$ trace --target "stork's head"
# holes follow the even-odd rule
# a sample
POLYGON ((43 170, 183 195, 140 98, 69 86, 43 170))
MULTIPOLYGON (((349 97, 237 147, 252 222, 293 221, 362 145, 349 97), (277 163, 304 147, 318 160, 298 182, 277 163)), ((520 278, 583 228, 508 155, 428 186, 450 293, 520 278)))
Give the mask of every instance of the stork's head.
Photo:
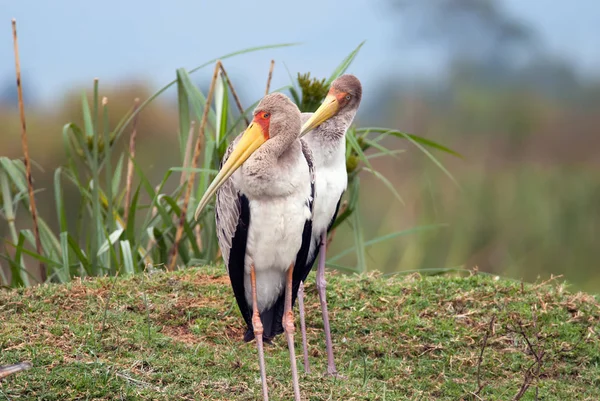
POLYGON ((250 132, 256 131, 257 136, 259 131, 265 140, 280 135, 298 135, 300 131, 301 123, 300 113, 298 108, 286 95, 276 92, 265 96, 259 103, 254 111, 254 117, 252 122, 244 135, 245 136, 250 132))
POLYGON ((310 118, 303 126, 301 130, 301 136, 316 128, 325 121, 340 113, 348 111, 355 111, 359 107, 362 96, 362 86, 359 80, 353 75, 349 74, 345 74, 334 80, 326 97, 322 104, 313 114, 310 118))
POLYGON ((215 178, 211 183, 200 201, 195 213, 196 220, 210 199, 230 176, 263 144, 272 138, 279 136, 290 136, 290 144, 299 136, 301 125, 301 115, 299 109, 288 97, 283 94, 275 92, 267 95, 260 101, 254 112, 253 120, 245 131, 215 178))

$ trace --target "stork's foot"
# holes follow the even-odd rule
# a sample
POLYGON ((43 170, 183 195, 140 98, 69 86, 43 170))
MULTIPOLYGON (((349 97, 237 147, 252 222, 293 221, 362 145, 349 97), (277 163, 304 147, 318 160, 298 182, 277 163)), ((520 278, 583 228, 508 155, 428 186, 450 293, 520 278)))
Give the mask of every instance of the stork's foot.
POLYGON ((283 322, 284 332, 293 335, 295 334, 295 328, 293 312, 291 310, 285 312, 283 318, 282 317, 283 322))

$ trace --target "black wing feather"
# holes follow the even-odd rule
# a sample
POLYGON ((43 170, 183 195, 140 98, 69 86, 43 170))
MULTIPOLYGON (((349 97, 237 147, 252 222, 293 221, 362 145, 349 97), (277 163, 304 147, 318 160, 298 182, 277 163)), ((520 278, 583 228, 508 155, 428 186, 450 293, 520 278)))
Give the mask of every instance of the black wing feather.
MULTIPOLYGON (((217 200, 215 206, 215 214, 219 244, 230 279, 231 286, 239 308, 248 328, 252 327, 251 320, 252 309, 246 300, 244 280, 245 268, 245 259, 250 216, 249 201, 246 196, 240 193, 234 185, 231 177, 217 190, 217 200)), ((228 147, 222 159, 220 167, 227 161, 235 145, 241 137, 241 133, 228 147)))
POLYGON ((245 295, 244 276, 247 239, 250 217, 249 202, 244 194, 239 197, 241 208, 240 215, 231 247, 228 266, 228 271, 232 288, 240 311, 249 329, 252 329, 251 316, 251 309, 247 302, 245 295))

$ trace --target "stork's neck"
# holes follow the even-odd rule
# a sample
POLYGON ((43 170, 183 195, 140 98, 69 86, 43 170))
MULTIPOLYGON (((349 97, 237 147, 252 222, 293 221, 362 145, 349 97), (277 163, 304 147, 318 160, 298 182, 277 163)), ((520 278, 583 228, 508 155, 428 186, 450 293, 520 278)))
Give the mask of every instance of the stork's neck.
POLYGON ((295 167, 301 162, 300 157, 302 153, 300 143, 294 135, 277 135, 266 142, 243 164, 243 180, 244 192, 249 195, 260 195, 269 194, 274 196, 285 195, 289 190, 290 179, 293 175, 295 167), (286 187, 283 191, 280 184, 286 187))
POLYGON ((320 142, 326 145, 329 143, 338 147, 338 143, 345 141, 345 134, 352 122, 356 113, 356 109, 350 110, 343 111, 335 116, 324 122, 318 127, 307 135, 311 136, 311 141, 315 141, 320 142))
POLYGON ((291 135, 288 133, 284 134, 281 134, 273 137, 264 144, 259 150, 269 157, 275 164, 281 158, 286 156, 286 154, 297 149, 293 150, 295 145, 300 146, 299 142, 297 140, 297 135, 291 135))
POLYGON ((349 110, 341 113, 324 122, 306 135, 305 139, 312 150, 316 165, 320 166, 324 166, 338 163, 345 158, 345 135, 353 120, 356 110, 349 110))

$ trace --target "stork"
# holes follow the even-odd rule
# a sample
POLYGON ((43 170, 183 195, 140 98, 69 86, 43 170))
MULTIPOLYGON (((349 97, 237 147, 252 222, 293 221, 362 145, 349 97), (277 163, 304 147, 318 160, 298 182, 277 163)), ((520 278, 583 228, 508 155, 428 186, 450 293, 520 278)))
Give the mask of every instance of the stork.
POLYGON ((238 306, 247 325, 244 341, 250 341, 256 337, 261 375, 263 399, 268 400, 263 342, 271 340, 275 335, 285 332, 289 349, 295 400, 300 401, 300 395, 294 347, 294 321, 292 307, 300 282, 299 277, 304 277, 312 229, 312 210, 315 191, 311 152, 305 144, 298 139, 301 127, 301 113, 295 104, 282 93, 272 93, 262 99, 255 110, 253 120, 244 133, 237 137, 227 149, 219 172, 200 201, 195 214, 196 219, 212 195, 216 193, 215 210, 218 240, 238 306))
MULTIPOLYGON (((302 141, 306 142, 313 155, 316 174, 316 194, 312 226, 312 235, 306 267, 304 271, 306 275, 301 278, 303 283, 315 260, 319 257, 316 279, 316 285, 319 295, 324 327, 328 362, 327 373, 331 375, 338 375, 333 354, 332 344, 326 297, 325 265, 327 238, 327 233, 336 219, 342 196, 347 186, 346 156, 345 135, 353 120, 361 101, 362 89, 360 81, 354 75, 346 74, 334 80, 324 101, 314 113, 302 113, 303 125, 301 132, 302 141)), ((310 372, 307 349, 303 305, 303 285, 301 282, 298 294, 304 353, 304 365, 306 373, 310 372)))

